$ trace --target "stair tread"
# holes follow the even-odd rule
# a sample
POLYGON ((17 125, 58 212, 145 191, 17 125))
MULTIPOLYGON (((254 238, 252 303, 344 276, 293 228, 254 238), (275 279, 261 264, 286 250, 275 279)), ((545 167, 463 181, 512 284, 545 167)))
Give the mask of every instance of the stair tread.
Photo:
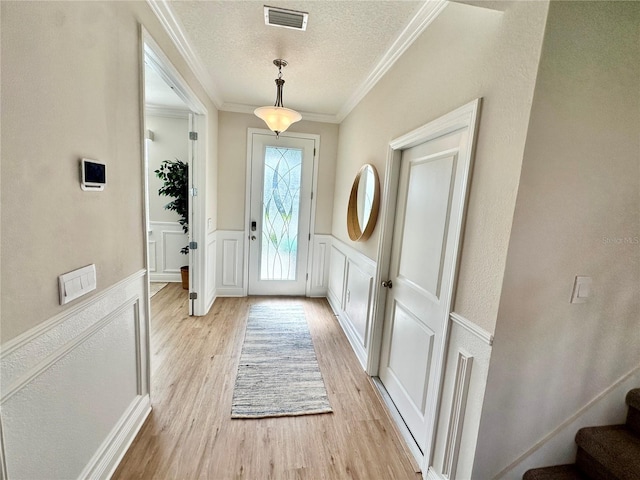
POLYGON ((626 403, 629 407, 635 408, 636 410, 640 410, 640 388, 635 388, 637 389, 633 389, 628 392, 625 399, 626 403))
POLYGON ((589 427, 580 429, 576 436, 576 442, 580 448, 617 478, 624 479, 640 479, 640 438, 624 425, 611 425, 613 426, 589 427))
POLYGON ((523 480, 588 480, 588 478, 577 468, 575 464, 570 464, 568 465, 560 465, 548 467, 533 469, 526 472, 523 477, 523 480))

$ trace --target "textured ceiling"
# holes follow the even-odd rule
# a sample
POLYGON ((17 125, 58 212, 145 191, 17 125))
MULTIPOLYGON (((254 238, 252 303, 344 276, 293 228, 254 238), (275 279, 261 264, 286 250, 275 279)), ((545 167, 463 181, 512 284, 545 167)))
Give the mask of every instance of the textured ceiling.
POLYGON ((276 58, 284 58, 290 65, 283 69, 284 87, 284 106, 304 112, 336 116, 369 75, 425 1, 397 1, 329 0, 295 1, 270 0, 186 1, 174 0, 168 4, 215 89, 223 110, 241 106, 255 107, 274 103, 276 90, 274 81, 278 70, 271 62, 276 58), (303 32, 264 25, 263 9, 264 5, 305 11, 309 13, 307 30, 303 32))

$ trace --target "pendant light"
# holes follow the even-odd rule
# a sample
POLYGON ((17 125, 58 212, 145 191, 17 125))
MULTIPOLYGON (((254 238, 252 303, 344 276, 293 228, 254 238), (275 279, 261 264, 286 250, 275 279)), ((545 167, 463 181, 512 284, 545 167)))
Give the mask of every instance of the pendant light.
POLYGON ((274 106, 267 106, 256 108, 253 113, 263 120, 272 131, 276 133, 277 139, 280 133, 286 131, 289 126, 302 118, 300 113, 284 107, 282 99, 283 86, 285 82, 282 78, 282 68, 287 66, 288 63, 282 59, 276 59, 272 62, 278 67, 278 77, 275 81, 277 88, 277 92, 276 101, 274 106))

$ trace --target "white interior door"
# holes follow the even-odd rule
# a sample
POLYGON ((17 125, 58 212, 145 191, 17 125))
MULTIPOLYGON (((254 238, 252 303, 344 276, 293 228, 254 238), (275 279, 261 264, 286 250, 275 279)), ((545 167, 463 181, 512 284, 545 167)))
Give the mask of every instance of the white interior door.
POLYGON ((430 454, 445 337, 454 281, 459 239, 463 217, 471 152, 468 128, 457 128, 403 151, 402 155, 391 254, 389 277, 391 284, 387 294, 379 371, 379 377, 423 455, 427 458, 430 454))
POLYGON ((248 294, 253 295, 305 295, 310 234, 315 140, 310 138, 300 138, 281 134, 278 139, 272 134, 252 132, 251 137, 251 167, 249 229, 249 269, 248 294))

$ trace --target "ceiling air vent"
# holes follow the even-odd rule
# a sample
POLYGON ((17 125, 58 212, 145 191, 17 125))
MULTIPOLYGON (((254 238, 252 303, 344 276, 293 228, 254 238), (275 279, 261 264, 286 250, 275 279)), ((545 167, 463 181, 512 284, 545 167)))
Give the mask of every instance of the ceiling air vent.
POLYGON ((308 13, 304 12, 281 8, 266 6, 265 4, 264 9, 265 24, 268 25, 305 31, 306 29, 308 18, 308 13))

